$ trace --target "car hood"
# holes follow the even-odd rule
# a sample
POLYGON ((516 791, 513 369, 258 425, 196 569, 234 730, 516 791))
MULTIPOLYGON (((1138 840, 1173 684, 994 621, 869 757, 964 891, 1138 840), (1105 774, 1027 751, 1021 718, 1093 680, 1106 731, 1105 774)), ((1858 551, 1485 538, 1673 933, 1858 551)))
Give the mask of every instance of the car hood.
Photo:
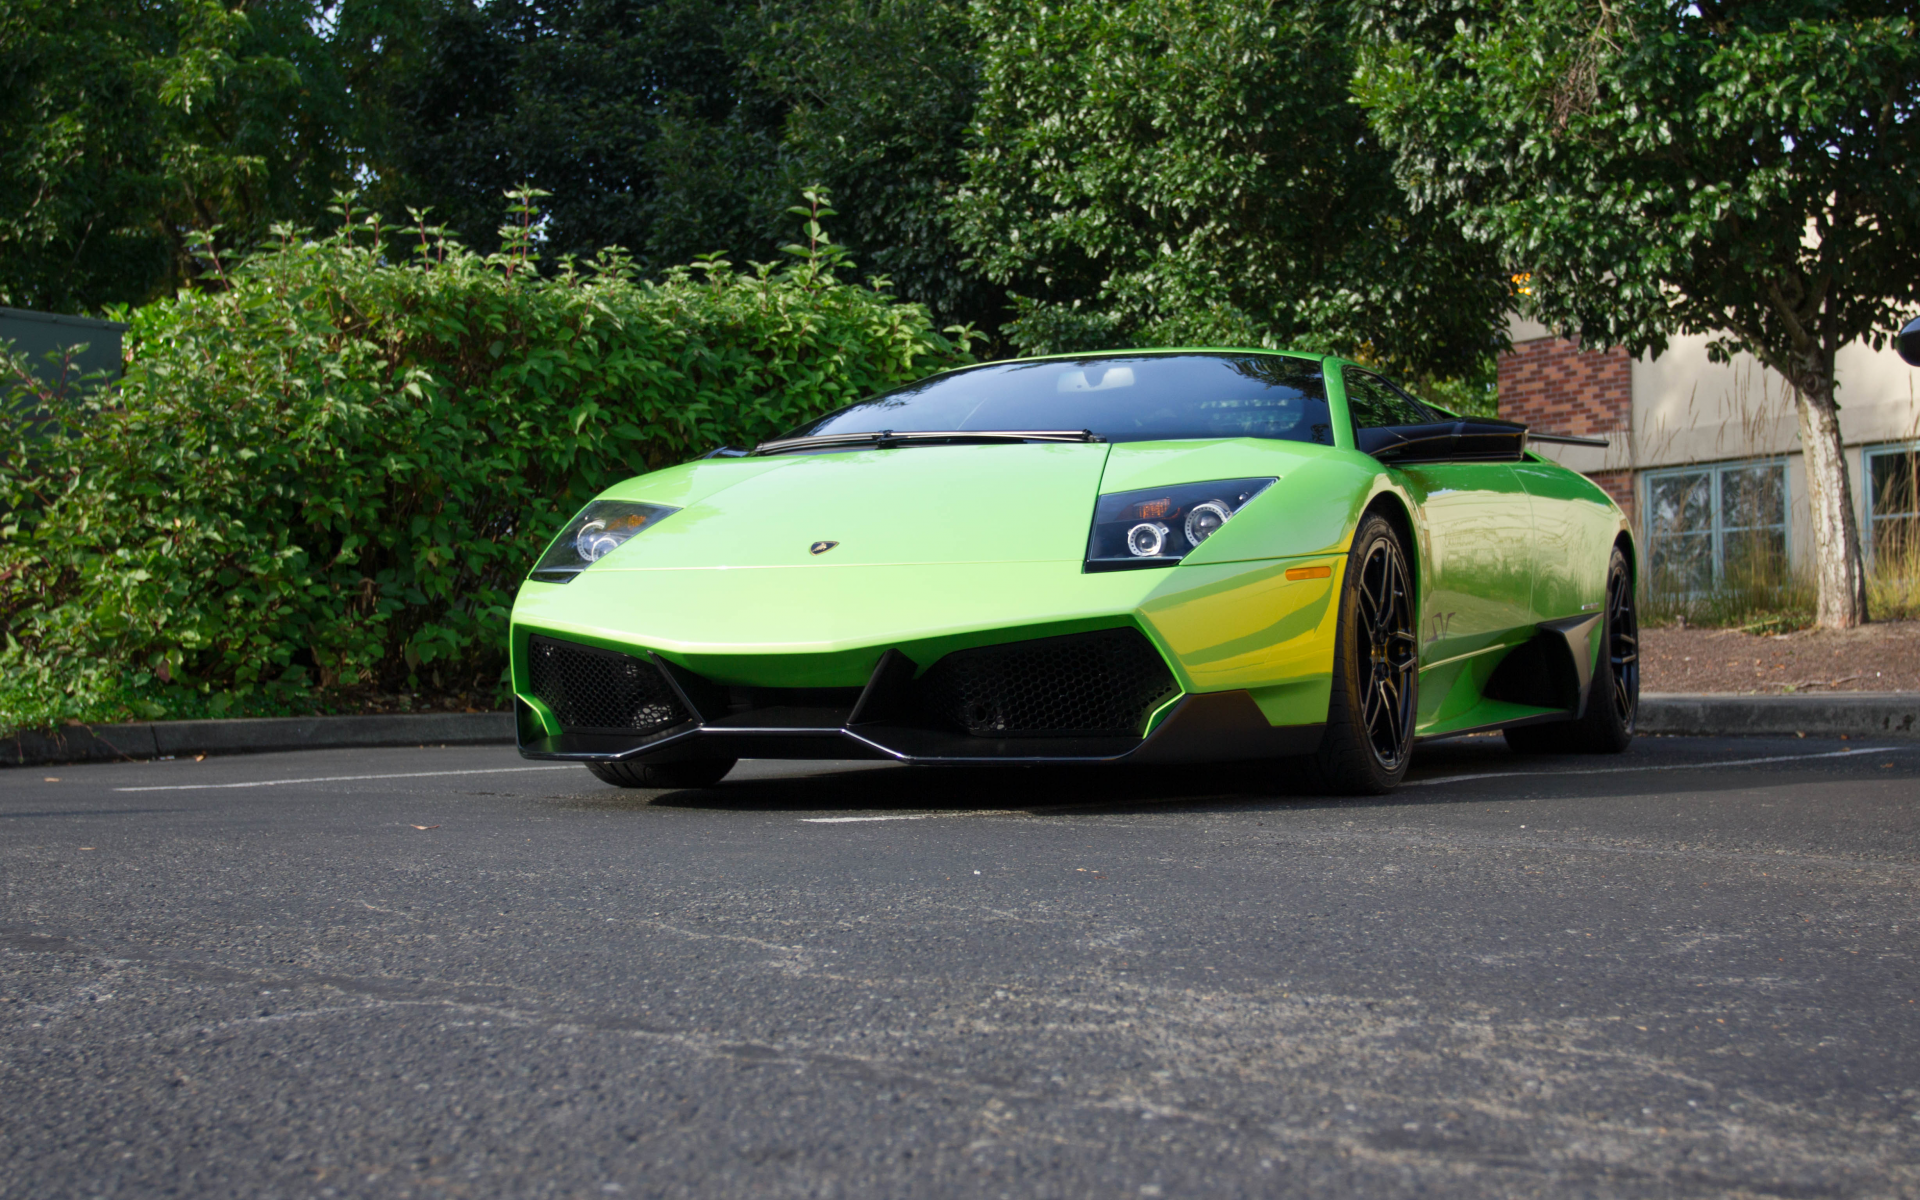
MULTIPOLYGON (((593 571, 898 565, 1082 560, 1109 447, 1103 444, 1018 444, 916 447, 735 461, 739 478, 701 496, 596 564, 593 571)), ((674 480, 642 478, 629 498, 667 501, 674 480)), ((704 477, 726 479, 726 466, 702 463, 704 477)))

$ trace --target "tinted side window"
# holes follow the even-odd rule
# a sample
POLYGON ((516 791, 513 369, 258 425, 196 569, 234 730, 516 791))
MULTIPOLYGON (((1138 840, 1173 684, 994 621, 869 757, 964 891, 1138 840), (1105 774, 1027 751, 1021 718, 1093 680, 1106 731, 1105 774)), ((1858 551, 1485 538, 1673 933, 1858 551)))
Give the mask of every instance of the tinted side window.
POLYGON ((1428 423, 1436 419, 1428 410, 1385 381, 1370 373, 1345 367, 1343 377, 1351 417, 1356 428, 1371 428, 1428 423))

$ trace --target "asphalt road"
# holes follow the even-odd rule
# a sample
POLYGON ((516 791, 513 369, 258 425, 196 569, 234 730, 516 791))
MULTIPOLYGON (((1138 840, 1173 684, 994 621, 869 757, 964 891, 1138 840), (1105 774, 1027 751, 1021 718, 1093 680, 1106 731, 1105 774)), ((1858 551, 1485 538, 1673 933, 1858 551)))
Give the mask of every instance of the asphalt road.
POLYGON ((0 1197, 612 1196, 1920 1196, 1920 743, 1645 738, 1624 758, 1520 760, 1489 738, 1424 749, 1400 795, 1356 804, 1293 794, 1271 773, 996 772, 752 763, 709 792, 625 792, 501 748, 331 752, 0 772, 0 1197))

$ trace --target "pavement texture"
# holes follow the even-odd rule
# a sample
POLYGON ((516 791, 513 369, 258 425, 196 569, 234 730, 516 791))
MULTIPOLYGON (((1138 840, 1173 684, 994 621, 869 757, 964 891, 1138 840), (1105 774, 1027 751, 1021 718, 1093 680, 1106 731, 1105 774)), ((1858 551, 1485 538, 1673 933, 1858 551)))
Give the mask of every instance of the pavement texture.
POLYGON ((706 792, 626 792, 502 748, 332 751, 5 771, 0 788, 0 1197, 1211 1196, 1920 1196, 1920 912, 1920 746, 1910 741, 1644 738, 1620 758, 1518 759, 1489 737, 1423 747, 1408 787, 1386 800, 1339 801, 1297 794, 1271 772, 931 771, 883 765, 748 763, 706 792))

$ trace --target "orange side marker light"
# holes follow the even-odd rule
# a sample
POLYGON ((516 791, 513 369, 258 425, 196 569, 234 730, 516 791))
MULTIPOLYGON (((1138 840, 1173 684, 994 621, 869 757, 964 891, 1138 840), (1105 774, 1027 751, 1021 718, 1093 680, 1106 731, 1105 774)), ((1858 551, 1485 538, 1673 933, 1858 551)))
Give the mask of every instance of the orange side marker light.
POLYGON ((1329 565, 1289 568, 1285 573, 1285 578, 1290 581, 1330 578, 1331 570, 1329 565))

